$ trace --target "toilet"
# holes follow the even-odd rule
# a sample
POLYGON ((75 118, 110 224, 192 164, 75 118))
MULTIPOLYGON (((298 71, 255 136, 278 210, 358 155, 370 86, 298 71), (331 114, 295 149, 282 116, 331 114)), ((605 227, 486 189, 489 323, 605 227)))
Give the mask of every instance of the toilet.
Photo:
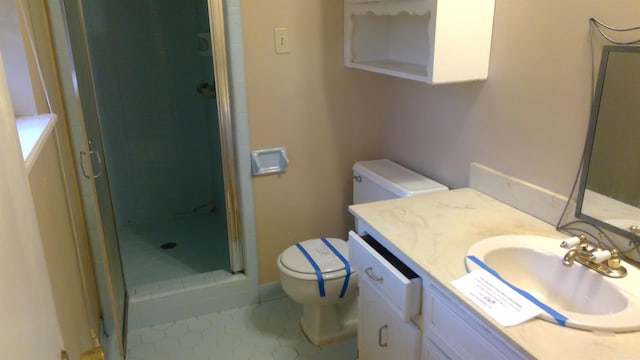
MULTIPOLYGON (((301 241, 283 251, 277 260, 282 288, 291 299, 303 305, 303 312, 300 323, 303 332, 310 342, 316 345, 320 345, 340 340, 355 335, 357 327, 357 297, 358 275, 349 264, 348 244, 345 240, 325 237, 301 241)), ((355 204, 374 201, 405 197, 431 192, 448 190, 447 187, 387 159, 357 162, 353 167, 353 199, 355 204)), ((362 224, 355 224, 358 232, 364 231, 362 224)))

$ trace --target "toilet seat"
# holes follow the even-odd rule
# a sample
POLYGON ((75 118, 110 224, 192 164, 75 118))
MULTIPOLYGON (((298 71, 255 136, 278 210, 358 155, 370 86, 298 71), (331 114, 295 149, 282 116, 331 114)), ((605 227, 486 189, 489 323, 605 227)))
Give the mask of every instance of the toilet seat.
MULTIPOLYGON (((347 273, 344 262, 319 238, 306 240, 299 243, 318 266, 322 274, 322 278, 326 280, 344 278, 347 273)), ((317 281, 317 274, 312 264, 302 252, 295 246, 291 246, 282 253, 279 258, 281 269, 289 276, 303 280, 317 281)), ((325 238, 346 260, 348 257, 348 245, 346 241, 335 238, 325 238)), ((350 266, 350 272, 353 273, 354 269, 350 266)))

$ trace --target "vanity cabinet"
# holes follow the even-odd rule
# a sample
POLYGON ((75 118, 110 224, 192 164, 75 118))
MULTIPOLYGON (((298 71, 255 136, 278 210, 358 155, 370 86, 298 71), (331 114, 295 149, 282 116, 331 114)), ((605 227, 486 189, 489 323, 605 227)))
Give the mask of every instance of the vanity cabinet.
POLYGON ((431 281, 425 281, 423 297, 423 349, 424 353, 423 360, 440 359, 464 360, 469 359, 483 359, 504 360, 527 359, 522 355, 510 345, 497 336, 495 332, 469 312, 459 301, 448 295, 437 285, 431 281))
POLYGON ((380 294, 372 285, 370 281, 365 280, 360 283, 359 314, 358 341, 359 359, 376 360, 401 359, 414 360, 420 359, 420 350, 421 334, 420 329, 411 322, 407 322, 394 312, 393 307, 386 298, 384 294, 380 294))
POLYGON ((344 14, 345 18, 345 66, 428 83, 433 84, 482 80, 487 79, 491 44, 495 0, 345 0, 344 14))
POLYGON ((361 235, 351 232, 349 236, 350 261, 359 275, 359 300, 358 345, 359 359, 372 360, 404 359, 411 360, 440 360, 493 359, 497 360, 528 359, 528 357, 496 333, 488 324, 473 313, 457 298, 452 295, 427 273, 418 269, 419 273, 415 272, 393 253, 380 242, 368 235, 361 235))
POLYGON ((411 318, 420 313, 421 279, 417 274, 401 263, 396 258, 369 236, 361 237, 352 232, 350 236, 350 262, 359 274, 358 341, 359 359, 376 360, 398 359, 409 360, 420 360, 421 340, 421 330, 412 322, 411 318))

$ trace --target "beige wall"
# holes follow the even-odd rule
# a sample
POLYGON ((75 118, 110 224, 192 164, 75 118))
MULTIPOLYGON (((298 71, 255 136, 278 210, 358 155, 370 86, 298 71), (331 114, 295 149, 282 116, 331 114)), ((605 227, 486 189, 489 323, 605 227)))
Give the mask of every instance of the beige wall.
POLYGON ((4 64, 0 55, 0 255, 0 319, 0 348, 4 359, 49 359, 60 358, 60 350, 63 346, 63 342, 54 302, 33 202, 26 171, 20 148, 12 102, 6 78, 4 64))
POLYGON ((31 84, 30 71, 28 63, 28 57, 25 53, 25 45, 21 33, 21 20, 22 14, 18 9, 16 1, 2 1, 0 4, 0 49, 4 55, 4 61, 6 68, 12 70, 7 72, 7 80, 14 110, 17 116, 30 116, 38 113, 31 84))
POLYGON ((351 222, 345 208, 351 197, 350 165, 353 161, 384 155, 452 187, 467 187, 470 162, 476 161, 565 195, 570 192, 581 155, 589 117, 590 101, 590 64, 588 18, 595 17, 619 27, 638 25, 639 1, 633 0, 606 2, 595 0, 536 1, 496 0, 489 80, 481 82, 431 86, 411 81, 347 70, 342 67, 342 0, 268 1, 242 1, 242 9, 251 149, 287 145, 291 161, 291 168, 283 175, 254 178, 254 188, 260 280, 263 284, 277 280, 276 257, 281 250, 299 240, 322 235, 343 237, 351 222), (273 49, 273 27, 290 27, 292 55, 274 55, 273 49), (380 133, 381 115, 384 119, 384 134, 380 133), (384 140, 384 153, 379 144, 384 140))
POLYGON ((343 68, 343 0, 243 0, 241 4, 243 28, 245 64, 251 146, 252 150, 286 145, 290 162, 289 168, 285 174, 255 177, 253 181, 260 283, 279 281, 276 260, 282 250, 298 241, 319 236, 345 237, 353 222, 346 209, 352 198, 351 181, 351 167, 354 161, 382 157, 383 119, 383 76, 343 68), (274 27, 289 27, 292 53, 278 56, 274 53, 273 32, 274 27))
POLYGON ((476 161, 562 194, 567 195, 570 191, 580 158, 588 124, 590 104, 590 64, 588 19, 592 16, 612 25, 622 27, 640 25, 640 2, 636 0, 601 1, 597 0, 546 0, 540 1, 496 0, 489 79, 484 82, 438 86, 430 86, 399 79, 390 79, 386 88, 385 154, 389 157, 425 173, 453 187, 462 187, 468 185, 469 162, 476 161))

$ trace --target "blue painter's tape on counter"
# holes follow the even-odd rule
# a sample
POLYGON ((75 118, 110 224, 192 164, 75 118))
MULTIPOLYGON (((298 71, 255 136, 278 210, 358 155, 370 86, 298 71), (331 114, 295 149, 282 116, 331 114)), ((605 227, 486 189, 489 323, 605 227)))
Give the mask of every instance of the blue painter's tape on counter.
POLYGON ((542 302, 527 292, 513 285, 507 281, 502 278, 498 273, 476 257, 472 255, 466 257, 472 261, 479 266, 504 283, 524 297, 535 304, 547 313, 553 317, 558 324, 565 326, 566 322, 568 318, 542 302))

